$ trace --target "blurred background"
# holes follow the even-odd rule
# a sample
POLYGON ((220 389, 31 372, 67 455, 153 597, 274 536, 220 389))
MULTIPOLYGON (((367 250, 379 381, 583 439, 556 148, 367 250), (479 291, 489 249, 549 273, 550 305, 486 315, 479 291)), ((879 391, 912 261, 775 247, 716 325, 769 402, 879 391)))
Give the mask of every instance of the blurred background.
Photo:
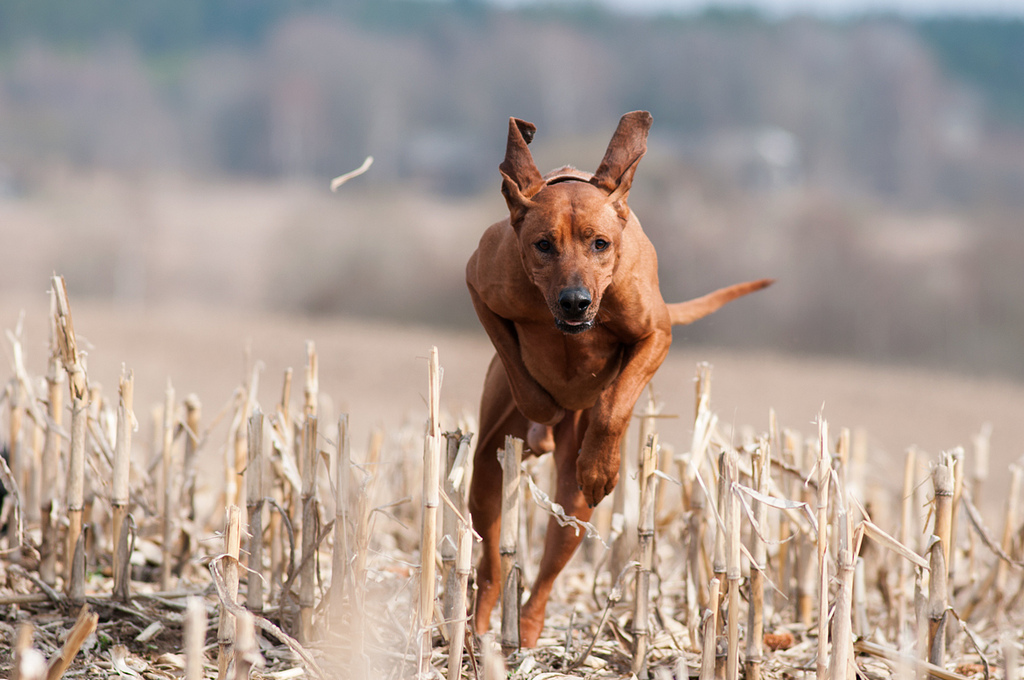
POLYGON ((1024 379, 1024 12, 1022 3, 764 1, 764 5, 694 4, 664 0, 540 4, 475 0, 172 0, 0 1, 0 292, 44 301, 52 271, 63 273, 74 296, 111 301, 128 310, 178 303, 319 317, 363 317, 476 329, 463 281, 463 266, 485 227, 505 215, 497 174, 510 114, 538 124, 534 153, 542 172, 566 163, 594 170, 622 112, 650 109, 656 122, 629 201, 658 249, 664 297, 679 301, 746 278, 777 277, 777 286, 676 335, 695 343, 950 369, 1024 379), (376 159, 370 171, 331 194, 329 178, 357 167, 368 154, 376 159))

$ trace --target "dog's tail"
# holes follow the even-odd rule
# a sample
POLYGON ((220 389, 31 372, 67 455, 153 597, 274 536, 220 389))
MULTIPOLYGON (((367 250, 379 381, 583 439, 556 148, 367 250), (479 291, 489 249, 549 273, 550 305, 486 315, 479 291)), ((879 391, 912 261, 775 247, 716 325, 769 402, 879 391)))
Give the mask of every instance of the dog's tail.
POLYGON ((774 283, 775 279, 763 279, 742 283, 722 288, 700 297, 685 302, 668 304, 669 312, 672 325, 686 325, 698 320, 716 311, 726 304, 738 298, 765 288, 774 283))

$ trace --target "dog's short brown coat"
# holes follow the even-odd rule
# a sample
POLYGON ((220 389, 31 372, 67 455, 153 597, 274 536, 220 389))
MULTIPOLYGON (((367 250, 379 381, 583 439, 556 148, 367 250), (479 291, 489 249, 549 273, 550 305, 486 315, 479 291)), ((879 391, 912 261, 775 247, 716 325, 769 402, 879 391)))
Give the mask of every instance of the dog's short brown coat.
MULTIPOLYGON (((526 439, 534 454, 554 450, 557 473, 556 501, 577 518, 588 521, 594 506, 613 490, 619 474, 619 441, 627 429, 635 402, 669 351, 672 324, 685 324, 705 316, 731 300, 769 285, 771 279, 739 284, 684 303, 666 304, 659 290, 656 252, 626 202, 637 164, 644 154, 652 118, 646 111, 624 114, 597 171, 592 175, 567 167, 541 177, 528 148, 536 127, 519 119, 510 120, 505 160, 499 166, 509 217, 487 229, 467 266, 467 282, 476 311, 497 352, 486 377, 481 403, 480 429, 470 493, 470 508, 475 528, 483 539, 483 554, 477 570, 478 595, 475 619, 476 632, 484 632, 500 591, 499 535, 501 471, 495 454, 508 433, 526 439)), ((521 644, 534 647, 543 627, 544 612, 553 582, 581 541, 575 529, 550 520, 541 565, 529 599, 521 613, 521 644)))

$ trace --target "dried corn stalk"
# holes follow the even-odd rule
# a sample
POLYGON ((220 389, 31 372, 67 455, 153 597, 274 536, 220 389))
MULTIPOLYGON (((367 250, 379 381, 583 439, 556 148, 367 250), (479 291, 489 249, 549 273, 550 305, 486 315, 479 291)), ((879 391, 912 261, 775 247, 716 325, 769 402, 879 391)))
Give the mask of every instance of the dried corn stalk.
POLYGON ((501 457, 501 464, 503 473, 502 484, 501 520, 499 540, 499 546, 501 565, 502 601, 501 618, 501 647, 506 656, 520 647, 519 631, 520 609, 520 573, 517 563, 517 551, 519 539, 520 509, 520 481, 523 441, 508 435, 501 457))

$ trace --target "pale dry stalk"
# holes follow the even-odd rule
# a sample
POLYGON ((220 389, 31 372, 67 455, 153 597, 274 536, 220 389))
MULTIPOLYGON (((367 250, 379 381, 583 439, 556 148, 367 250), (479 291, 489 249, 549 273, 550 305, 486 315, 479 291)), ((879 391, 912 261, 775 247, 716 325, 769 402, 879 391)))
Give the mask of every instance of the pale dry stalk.
POLYGON ((839 549, 837 579, 838 583, 833 610, 832 629, 833 646, 829 677, 833 680, 844 680, 854 677, 852 650, 853 637, 852 618, 852 603, 855 559, 850 548, 839 549))
MULTIPOLYGON (((748 631, 745 664, 745 679, 750 680, 760 680, 762 667, 764 620, 764 572, 767 566, 767 546, 758 531, 751 534, 751 550, 752 562, 750 566, 750 594, 748 612, 748 631)), ((754 488, 763 495, 768 495, 771 464, 771 447, 768 441, 762 440, 753 452, 752 467, 754 488)), ((754 519, 762 533, 766 531, 767 507, 755 499, 752 504, 754 519)), ((771 430, 776 433, 774 411, 769 417, 772 424, 771 430)))
POLYGON ((725 453, 722 476, 725 480, 725 510, 724 519, 726 527, 726 574, 728 581, 727 661, 726 670, 726 680, 739 680, 739 637, 741 566, 740 500, 734 488, 739 482, 737 453, 732 449, 725 453))
MULTIPOLYGON (((66 592, 78 599, 84 592, 84 582, 80 583, 73 576, 76 571, 74 567, 76 551, 82 531, 83 514, 85 503, 85 455, 89 392, 87 388, 87 377, 81 361, 63 277, 53 276, 52 289, 55 300, 54 313, 57 342, 62 364, 68 376, 69 389, 72 410, 71 436, 67 485, 67 506, 68 526, 65 565, 66 592)), ((84 580, 84 568, 78 571, 84 580)))
POLYGON ((437 347, 433 346, 430 350, 428 361, 428 419, 424 447, 422 500, 420 585, 418 604, 419 647, 420 673, 425 672, 429 666, 429 660, 432 644, 432 626, 436 595, 436 564, 438 533, 438 519, 440 500, 440 466, 442 434, 440 424, 440 394, 442 374, 440 366, 437 347))
POLYGON ((893 676, 900 680, 911 679, 915 677, 926 677, 936 680, 968 680, 968 676, 960 674, 915 658, 899 650, 866 640, 858 640, 855 644, 855 650, 860 654, 864 654, 888 661, 890 666, 896 668, 893 676))
POLYGON ((637 528, 639 561, 635 583, 633 630, 634 645, 631 672, 638 677, 644 677, 647 672, 646 666, 650 637, 649 623, 650 579, 653 570, 655 529, 655 500, 658 476, 654 474, 658 467, 658 436, 652 432, 648 437, 641 451, 639 475, 640 493, 640 509, 637 528))
MULTIPOLYGON (((1014 535, 1018 527, 1018 511, 1024 470, 1017 465, 1012 465, 1011 473, 1010 491, 1007 500, 1001 546, 1005 554, 1010 554, 1012 550, 1014 535)), ((996 560, 996 568, 995 589, 997 597, 1002 597, 1006 595, 1008 566, 1004 560, 996 560)))
MULTIPOLYGON (((997 559, 983 582, 977 585, 970 600, 959 613, 964 620, 969 620, 978 606, 987 598, 991 598, 997 604, 1003 601, 1007 593, 1007 562, 1002 559, 997 559)), ((1017 527, 1018 508, 1024 470, 1018 465, 1011 465, 1010 470, 1011 475, 1009 492, 1005 506, 1003 532, 1000 545, 1003 553, 1007 555, 1011 552, 1017 527)))
MULTIPOLYGON (((670 488, 658 483, 655 501, 655 517, 657 526, 669 526, 674 524, 683 517, 681 510, 683 506, 682 503, 669 503, 674 500, 673 495, 668 492, 670 488)), ((676 459, 675 450, 672 445, 662 445, 662 455, 658 456, 659 466, 658 471, 660 479, 672 479, 674 459, 676 459)))
POLYGON ((307 360, 305 372, 304 395, 304 407, 303 412, 306 417, 315 417, 318 412, 319 386, 318 363, 318 357, 314 341, 307 341, 307 360))
POLYGON ((185 669, 184 680, 203 680, 204 676, 203 670, 205 658, 204 650, 207 625, 207 617, 205 605, 200 597, 192 595, 187 598, 184 623, 184 635, 185 669))
POLYGON ((40 463, 42 456, 42 440, 45 418, 36 396, 36 382, 29 374, 25 364, 23 340, 24 336, 24 311, 19 316, 15 330, 6 332, 11 345, 11 358, 15 376, 8 385, 9 422, 8 459, 14 483, 18 489, 18 493, 12 493, 7 502, 14 502, 17 521, 8 521, 9 549, 17 548, 21 543, 26 524, 38 525, 42 500, 40 463))
POLYGON ((184 485, 182 500, 186 517, 190 520, 194 520, 196 516, 195 508, 196 464, 196 456, 201 415, 201 403, 198 396, 194 394, 190 394, 184 399, 186 428, 183 461, 183 473, 184 485))
POLYGON ((867 596, 867 584, 865 572, 865 560, 861 557, 856 557, 854 571, 854 630, 858 638, 866 637, 870 632, 870 624, 868 619, 867 596))
MULTIPOLYGON (((798 532, 795 564, 796 590, 796 611, 798 622, 809 628, 813 624, 815 595, 817 590, 815 560, 816 547, 811 533, 798 532)), ((803 474, 812 450, 798 435, 794 440, 793 453, 794 467, 803 474)), ((814 488, 809 484, 803 484, 801 479, 793 478, 792 483, 792 492, 809 507, 813 507, 815 500, 814 488)))
POLYGON ((65 374, 61 366, 57 335, 55 290, 50 291, 50 353, 46 378, 47 390, 47 416, 41 466, 41 538, 39 574, 45 583, 52 586, 56 583, 58 544, 57 506, 60 493, 58 472, 61 458, 61 441, 60 432, 63 420, 63 385, 65 374))
POLYGON ((847 487, 846 479, 849 457, 849 430, 844 429, 840 439, 839 452, 846 454, 839 456, 837 483, 834 496, 835 514, 835 532, 837 544, 837 587, 832 616, 832 653, 829 677, 833 680, 844 680, 854 677, 852 638, 853 594, 856 554, 857 550, 852 529, 851 496, 847 487))
POLYGON ((255 406, 248 422, 248 463, 245 469, 247 516, 249 531, 249 548, 247 584, 247 608, 255 614, 261 614, 264 607, 263 578, 263 471, 264 467, 263 450, 263 437, 264 417, 258 406, 255 406))
POLYGON ((464 524, 457 529, 457 548, 454 585, 452 596, 452 617, 449 621, 450 633, 449 654, 447 676, 447 680, 458 680, 461 676, 462 659, 467 623, 467 591, 468 581, 471 573, 472 541, 472 528, 464 524))
POLYGON ((114 580, 113 591, 116 599, 125 602, 129 599, 130 573, 127 528, 128 511, 130 498, 130 468, 131 436, 134 423, 133 402, 134 381, 132 372, 126 372, 123 366, 119 386, 119 398, 116 427, 117 438, 115 444, 111 498, 113 514, 113 572, 114 580))
POLYGON ((502 478, 501 521, 499 539, 502 590, 501 603, 501 649, 506 656, 520 648, 519 628, 520 604, 519 598, 520 584, 520 573, 517 563, 520 517, 520 481, 523 441, 508 435, 501 457, 502 478))
POLYGON ((704 546, 705 518, 707 498, 698 476, 705 457, 706 435, 712 421, 709 405, 710 395, 710 365, 699 363, 697 377, 695 419, 689 455, 679 458, 679 476, 682 481, 683 492, 682 496, 683 510, 687 525, 686 580, 686 598, 687 612, 686 619, 693 651, 697 651, 701 620, 700 609, 708 606, 707 584, 710 577, 710 570, 705 564, 706 553, 704 546))
POLYGON ((508 676, 504 659, 492 635, 486 635, 481 639, 482 657, 481 672, 480 677, 484 680, 505 680, 508 676))
POLYGON ((46 680, 47 666, 45 659, 40 651, 32 647, 33 627, 30 623, 23 623, 18 626, 11 671, 11 680, 46 680))
MULTIPOLYGON (((85 445, 88 414, 87 396, 72 398, 71 440, 69 458, 69 470, 67 486, 67 513, 69 521, 65 567, 66 592, 77 599, 79 593, 84 593, 84 583, 79 583, 75 576, 75 559, 83 529, 83 518, 85 502, 85 445)), ((84 579, 84 569, 78 570, 84 579)))
POLYGON ((819 435, 818 440, 819 450, 818 467, 817 512, 818 526, 817 549, 819 582, 818 593, 818 651, 816 663, 818 678, 825 678, 828 666, 828 633, 829 575, 827 555, 828 545, 828 504, 830 483, 831 463, 828 447, 828 428, 827 421, 819 415, 819 435))
POLYGON ((83 604, 80 610, 75 624, 69 632, 59 653, 49 661, 45 680, 60 680, 69 668, 73 660, 87 639, 96 629, 98 622, 98 614, 89 610, 88 604, 83 604))
POLYGON ((928 626, 928 652, 927 657, 929 662, 938 666, 943 666, 945 653, 945 630, 947 621, 948 597, 948 586, 944 547, 940 538, 933 535, 929 550, 930 576, 927 608, 928 626))
POLYGON ((695 420, 700 418, 702 409, 710 409, 710 398, 712 369, 712 365, 707 362, 699 362, 697 366, 697 374, 695 378, 695 420))
POLYGON ((971 498, 978 499, 983 497, 983 487, 989 476, 991 425, 986 423, 972 439, 973 464, 971 474, 971 498))
MULTIPOLYGON (((930 622, 928 608, 928 598, 924 592, 924 580, 927 576, 927 572, 917 570, 915 574, 914 591, 914 608, 916 627, 913 631, 916 635, 916 650, 920 661, 927 663, 929 658, 930 622)), ((936 550, 937 554, 941 554, 941 550, 936 550)))
POLYGON ((698 366, 695 381, 696 402, 695 409, 695 422, 689 464, 684 479, 688 480, 693 491, 690 497, 690 507, 688 541, 688 572, 697 590, 697 599, 701 607, 718 606, 711 604, 706 585, 712 576, 712 570, 705 543, 707 524, 705 516, 709 502, 714 503, 703 490, 710 487, 700 485, 697 479, 704 464, 709 431, 714 425, 714 418, 710 409, 711 372, 712 365, 702 361, 698 366))
POLYGON ((694 484, 687 521, 687 557, 686 580, 688 613, 687 617, 692 641, 696 641, 700 618, 698 613, 701 607, 709 607, 709 597, 704 584, 710 575, 704 568, 704 562, 702 558, 705 526, 705 507, 706 498, 703 491, 694 484))
POLYGON ((223 470, 224 478, 224 503, 225 507, 234 505, 238 507, 244 487, 240 488, 238 445, 239 432, 245 419, 247 397, 245 388, 241 387, 235 390, 234 399, 235 412, 227 432, 224 450, 223 470))
POLYGON ((444 485, 448 503, 443 504, 442 523, 444 536, 441 543, 442 579, 444 586, 444 597, 442 609, 446 634, 451 637, 451 622, 464 618, 465 612, 464 608, 465 594, 459 594, 459 583, 460 577, 458 566, 459 535, 462 530, 463 523, 460 517, 467 517, 464 487, 465 472, 464 464, 468 459, 471 435, 457 431, 445 433, 446 443, 446 458, 444 472, 444 485), (464 603, 461 610, 457 602, 460 597, 464 603))
MULTIPOLYGON (((917 453, 915 448, 909 448, 905 455, 904 478, 902 494, 900 533, 899 537, 902 544, 906 546, 910 546, 910 539, 914 526, 913 504, 915 481, 915 474, 917 467, 917 453)), ((896 601, 896 635, 897 639, 902 637, 907 628, 908 616, 908 604, 912 594, 911 573, 911 564, 905 560, 901 560, 899 564, 898 580, 895 597, 896 601)))
POLYGON ((276 465, 272 465, 270 497, 274 504, 269 516, 270 566, 271 579, 270 584, 270 598, 275 601, 283 589, 288 563, 292 557, 291 544, 287 536, 288 532, 282 514, 288 512, 285 508, 285 495, 282 487, 283 483, 277 472, 276 465))
POLYGON ((943 553, 944 564, 948 567, 950 563, 954 489, 953 468, 950 458, 944 455, 942 461, 933 468, 932 475, 935 517, 934 524, 934 535, 940 539, 943 553))
POLYGON ((161 476, 163 541, 162 546, 162 559, 160 577, 161 590, 169 590, 171 586, 172 553, 174 546, 175 510, 173 498, 175 489, 172 476, 174 468, 173 457, 175 393, 169 378, 165 392, 162 428, 162 472, 161 476))
MULTIPOLYGON (((366 611, 367 588, 366 590, 367 559, 370 551, 370 540, 372 531, 373 509, 370 500, 370 485, 378 478, 369 476, 360 486, 356 494, 354 516, 355 525, 354 532, 353 559, 351 571, 351 598, 353 611, 357 613, 366 611)), ((365 647, 365 628, 355 624, 352 628, 352 646, 354 659, 364 659, 365 647)), ((368 462, 368 467, 373 468, 375 462, 371 453, 368 462)))
POLYGON ((349 443, 348 414, 339 416, 335 466, 335 517, 330 594, 331 621, 340 620, 344 601, 346 576, 349 559, 348 524, 350 496, 350 476, 351 460, 349 443))
MULTIPOLYGON (((727 534, 717 522, 713 521, 709 524, 714 530, 712 573, 725 586, 727 595, 728 582, 727 573, 727 534)), ((716 487, 717 491, 715 500, 718 516, 724 520, 727 511, 728 497, 727 481, 725 473, 726 457, 726 452, 722 451, 718 457, 716 476, 717 483, 716 487)))
POLYGON ((850 462, 847 475, 849 492, 855 499, 863 504, 866 497, 868 454, 868 432, 863 428, 853 429, 850 450, 850 462))
POLYGON ((218 680, 226 680, 236 633, 235 617, 228 605, 237 603, 239 579, 239 559, 241 536, 241 514, 238 507, 232 505, 227 508, 227 519, 224 537, 224 547, 226 559, 223 560, 223 572, 226 594, 231 603, 221 602, 220 617, 217 637, 218 643, 218 680))
MULTIPOLYGON (((987 422, 972 439, 972 468, 970 474, 970 499, 983 499, 984 487, 989 475, 991 424, 987 422)), ((971 584, 975 584, 979 577, 980 566, 976 550, 978 541, 974 532, 968 532, 968 579, 971 584)))
POLYGON ((915 523, 919 530, 919 538, 918 551, 924 555, 928 550, 932 533, 928 529, 928 524, 934 509, 932 490, 930 485, 926 483, 930 475, 931 462, 924 456, 918 456, 918 470, 914 473, 919 482, 915 488, 914 508, 917 515, 915 523))
POLYGON ((453 617, 453 582, 456 578, 455 567, 457 549, 456 536, 458 525, 458 518, 454 508, 448 503, 457 504, 458 500, 452 477, 452 469, 457 457, 461 432, 445 432, 445 456, 442 477, 445 494, 450 502, 442 505, 441 539, 439 548, 441 567, 441 583, 444 584, 442 609, 443 619, 442 631, 445 637, 450 639, 449 622, 453 617))
MULTIPOLYGON (((245 473, 249 460, 248 428, 250 416, 256 407, 260 375, 262 368, 262 362, 255 362, 252 366, 244 388, 244 398, 232 424, 234 459, 232 468, 235 475, 234 484, 237 494, 235 502, 240 508, 245 508, 247 513, 249 505, 247 500, 248 488, 245 473)), ((246 352, 248 362, 249 347, 246 352)), ((246 523, 248 518, 243 518, 246 523)))
POLYGON ((953 490, 951 502, 950 534, 947 552, 947 566, 950 586, 955 587, 957 569, 961 560, 956 549, 958 538, 959 512, 964 491, 965 479, 965 450, 961 447, 957 447, 949 453, 949 465, 953 479, 953 490))
MULTIPOLYGON (((778 581, 780 592, 785 598, 794 603, 793 611, 797 612, 797 590, 796 583, 798 546, 800 540, 799 536, 794 536, 790 522, 784 520, 779 522, 779 544, 777 549, 778 581)), ((795 463, 794 449, 797 439, 791 430, 785 428, 778 436, 778 446, 775 450, 781 464, 795 470, 799 469, 795 463)), ((781 491, 794 499, 800 498, 799 492, 792 482, 783 477, 779 484, 781 491)))
POLYGON ((299 622, 299 641, 304 644, 311 642, 313 637, 313 616, 315 604, 315 574, 316 562, 314 555, 318 531, 316 503, 317 421, 316 415, 307 415, 303 429, 302 444, 302 486, 301 495, 302 503, 301 564, 299 596, 300 617, 299 622))
MULTIPOLYGON (((281 400, 277 406, 276 418, 272 421, 276 437, 272 438, 275 451, 273 458, 272 497, 280 508, 284 508, 290 485, 282 469, 284 457, 290 456, 293 449, 293 429, 289 407, 293 370, 289 367, 284 374, 281 400)), ((280 512, 271 512, 270 517, 270 566, 272 577, 271 583, 272 599, 277 596, 282 587, 287 561, 285 553, 285 540, 283 520, 280 512)))
POLYGON ((234 680, 249 680, 251 671, 254 666, 262 666, 263 662, 256 639, 254 617, 249 611, 243 610, 236 618, 236 642, 234 648, 234 680))
POLYGON ((1004 631, 1000 636, 999 642, 1003 655, 1004 676, 1005 680, 1021 680, 1022 676, 1020 658, 1020 653, 1017 646, 1016 636, 1009 631, 1004 631))
MULTIPOLYGON (((26 472, 32 469, 24 459, 28 448, 24 446, 22 429, 25 411, 24 404, 26 398, 24 386, 19 380, 13 380, 6 388, 7 401, 9 406, 8 429, 8 462, 13 480, 21 496, 26 490, 26 472)), ((7 524, 7 545, 12 549, 19 550, 21 541, 20 528, 24 520, 24 508, 17 502, 18 496, 11 494, 5 501, 5 505, 9 504, 14 509, 7 524)), ((15 350, 16 355, 20 354, 16 345, 15 350)))
POLYGON ((720 581, 716 578, 712 578, 709 585, 709 606, 704 613, 703 624, 702 653, 699 680, 714 680, 716 675, 717 650, 718 612, 718 603, 720 592, 720 581))
MULTIPOLYGON (((613 491, 612 499, 611 520, 612 530, 614 537, 608 564, 609 573, 613 579, 615 574, 621 573, 629 561, 635 547, 635 535, 627 528, 629 485, 619 483, 613 491)), ((625 436, 620 442, 619 479, 627 479, 631 477, 630 462, 630 456, 626 454, 625 436)))

